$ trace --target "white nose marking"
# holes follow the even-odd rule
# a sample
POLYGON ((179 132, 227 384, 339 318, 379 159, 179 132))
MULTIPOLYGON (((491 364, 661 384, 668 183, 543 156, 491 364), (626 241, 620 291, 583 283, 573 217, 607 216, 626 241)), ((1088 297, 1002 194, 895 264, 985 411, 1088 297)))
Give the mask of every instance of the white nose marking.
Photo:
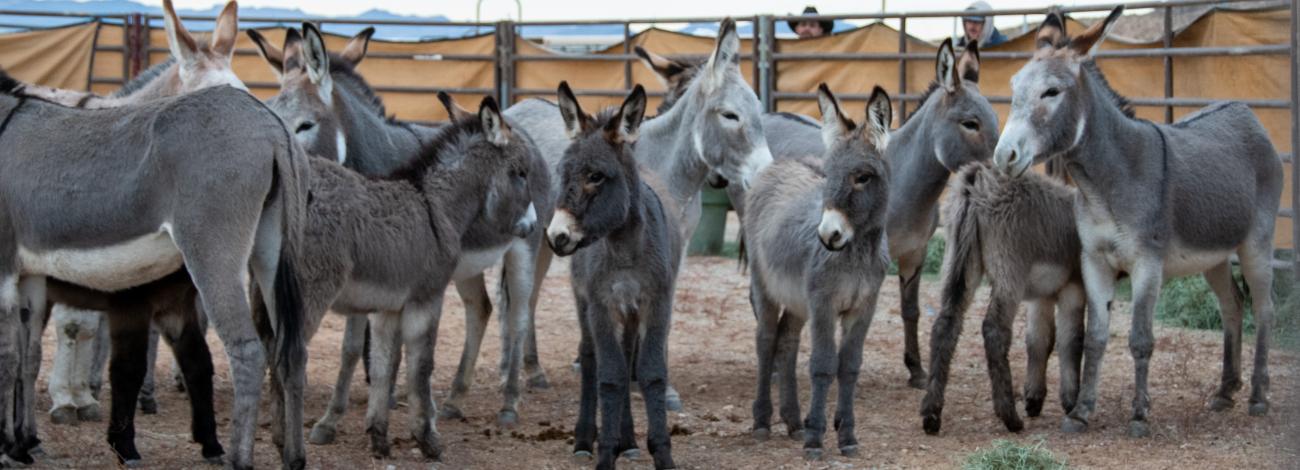
POLYGON ((576 221, 569 211, 561 209, 556 211, 555 215, 547 229, 547 237, 553 241, 558 237, 562 235, 566 236, 572 241, 580 240, 581 234, 576 231, 576 221))
POLYGON ((837 248, 846 244, 851 240, 854 234, 852 228, 843 212, 839 210, 831 208, 826 208, 823 211, 820 223, 818 227, 819 236, 826 242, 837 248))
POLYGON ((526 212, 519 222, 523 226, 530 226, 536 223, 537 219, 537 214, 535 206, 533 203, 530 203, 526 212))
POLYGON ((341 129, 336 131, 336 142, 337 162, 340 164, 345 164, 347 157, 347 148, 346 137, 341 129))

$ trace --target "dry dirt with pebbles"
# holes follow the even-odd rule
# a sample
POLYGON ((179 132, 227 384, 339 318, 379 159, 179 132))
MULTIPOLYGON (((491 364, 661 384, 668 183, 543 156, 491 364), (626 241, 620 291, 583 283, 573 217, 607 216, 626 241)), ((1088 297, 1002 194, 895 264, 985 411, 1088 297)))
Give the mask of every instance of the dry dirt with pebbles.
MULTIPOLYGON (((1271 361, 1273 412, 1263 419, 1246 416, 1244 390, 1235 409, 1221 413, 1206 412, 1204 403, 1219 381, 1221 334, 1159 327, 1156 354, 1152 364, 1153 438, 1126 438, 1133 366, 1127 350, 1127 315, 1116 314, 1093 428, 1084 436, 1058 433, 1061 413, 1056 396, 1055 359, 1051 362, 1049 398, 1042 417, 1027 420, 1024 432, 1010 435, 993 415, 979 329, 988 294, 985 287, 971 312, 954 362, 942 435, 926 436, 917 411, 924 392, 908 388, 903 364, 897 281, 888 279, 867 342, 855 403, 862 454, 855 458, 833 456, 822 462, 804 462, 798 442, 778 438, 759 444, 750 438, 750 403, 754 396, 753 318, 747 300, 748 281, 732 259, 692 258, 678 283, 670 350, 671 380, 681 392, 686 410, 670 414, 675 461, 685 469, 778 468, 948 468, 960 466, 964 456, 1001 438, 1029 443, 1040 442, 1077 467, 1163 468, 1283 468, 1299 466, 1293 444, 1298 411, 1296 353, 1276 349, 1271 361)), ((508 430, 496 429, 495 414, 500 405, 496 376, 499 342, 495 327, 489 330, 464 420, 437 422, 446 449, 441 464, 424 461, 405 431, 407 407, 394 410, 390 435, 398 437, 391 460, 375 460, 368 454, 363 422, 365 386, 360 376, 353 379, 352 403, 333 446, 308 446, 309 469, 403 468, 563 469, 592 467, 570 459, 570 436, 576 413, 579 379, 570 366, 578 340, 567 268, 562 262, 549 272, 537 315, 542 360, 553 387, 525 394, 519 426, 508 430)), ((161 415, 138 417, 138 444, 149 468, 203 468, 197 446, 189 442, 186 396, 161 386, 161 415)), ((103 439, 105 422, 53 427, 42 412, 39 424, 46 451, 37 468, 110 468, 114 459, 103 439)), ((321 416, 336 372, 343 321, 331 315, 312 344, 306 416, 321 416)), ((436 352, 435 393, 440 398, 447 392, 462 348, 464 325, 461 302, 450 288, 436 352)), ((222 345, 211 332, 208 340, 217 359, 216 397, 223 442, 227 440, 232 386, 222 345)), ((264 408, 255 461, 262 468, 278 467, 279 460, 269 437, 264 408)), ((926 344, 936 305, 937 285, 928 278, 922 289, 922 344, 926 344)), ((1023 341, 1019 339, 1010 353, 1018 390, 1025 361, 1023 341)), ((807 333, 800 359, 801 396, 807 404, 807 333)), ((639 397, 633 396, 639 442, 644 446, 644 411, 639 397)), ((626 468, 652 468, 645 454, 635 461, 619 461, 626 468)), ((42 374, 40 407, 50 406, 42 374)), ((1247 368, 1255 350, 1248 344, 1243 351, 1247 368)), ((53 351, 52 331, 46 331, 46 351, 53 351)), ((160 361, 159 377, 167 377, 166 361, 160 361)), ((1022 314, 1015 331, 1020 335, 1024 327, 1022 314)))

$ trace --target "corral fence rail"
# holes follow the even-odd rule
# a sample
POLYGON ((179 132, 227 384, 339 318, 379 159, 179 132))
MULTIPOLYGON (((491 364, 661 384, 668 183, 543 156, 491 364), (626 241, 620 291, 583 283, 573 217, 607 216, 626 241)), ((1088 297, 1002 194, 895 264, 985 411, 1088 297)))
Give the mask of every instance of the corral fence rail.
MULTIPOLYGON (((719 22, 721 17, 683 17, 675 18, 550 21, 450 22, 410 20, 371 20, 310 18, 327 31, 331 25, 377 25, 427 27, 472 27, 493 33, 495 44, 492 54, 443 54, 430 58, 419 54, 373 53, 386 59, 491 62, 494 67, 493 88, 458 87, 376 86, 377 91, 401 93, 451 93, 493 95, 504 103, 513 103, 517 98, 551 95, 555 90, 516 87, 515 69, 520 62, 562 61, 569 62, 596 61, 623 62, 622 89, 574 89, 578 96, 619 97, 633 86, 632 64, 638 60, 631 50, 634 26, 719 22), (622 27, 622 53, 535 55, 517 54, 516 40, 527 26, 617 25, 622 27)), ((751 62, 755 91, 767 111, 776 111, 778 101, 816 98, 813 92, 778 91, 777 63, 799 61, 866 61, 895 62, 899 68, 897 85, 892 94, 899 103, 900 117, 921 98, 920 90, 909 90, 907 61, 933 61, 932 52, 909 52, 908 19, 960 18, 968 12, 955 10, 814 16, 766 15, 734 18, 741 24, 750 24, 752 49, 740 57, 751 62), (780 52, 775 30, 778 21, 807 20, 891 20, 897 22, 898 48, 896 52, 835 53, 780 52)), ((1097 57, 1106 59, 1163 58, 1163 96, 1129 98, 1134 105, 1164 107, 1164 122, 1173 122, 1175 107, 1202 107, 1217 100, 1209 98, 1174 96, 1175 57, 1290 56, 1290 96, 1286 98, 1238 100, 1255 109, 1291 109, 1291 152, 1283 153, 1283 160, 1291 165, 1292 181, 1300 184, 1300 167, 1294 163, 1294 149, 1300 149, 1300 39, 1296 38, 1300 1, 1282 0, 1260 8, 1291 8, 1290 43, 1223 47, 1174 47, 1174 8, 1260 2, 1251 0, 1172 0, 1123 3, 1129 10, 1150 9, 1163 12, 1162 47, 1098 51, 1097 57)), ((150 28, 163 22, 161 14, 101 15, 71 12, 63 13, 0 10, 0 16, 84 17, 96 22, 107 20, 123 24, 122 45, 104 45, 94 42, 86 88, 96 85, 121 85, 150 65, 150 53, 167 52, 165 45, 150 44, 150 28), (121 78, 95 76, 94 57, 103 52, 123 54, 121 78)), ((240 17, 241 24, 292 26, 300 24, 305 18, 267 17, 240 17)), ((997 16, 1044 15, 1047 8, 993 9, 982 14, 997 16)), ((1028 60, 1033 52, 1007 52, 988 51, 980 53, 983 59, 1028 60)), ((1097 13, 1112 10, 1117 4, 1059 7, 1065 13, 1097 13)), ((252 89, 278 89, 278 84, 271 82, 248 82, 252 89)), ((1289 262, 1278 261, 1278 266, 1288 266, 1300 274, 1300 255, 1289 262)), ((867 94, 844 93, 837 96, 845 100, 866 100, 867 94)), ((1294 208, 1282 208, 1277 217, 1295 220, 1294 208)), ((214 21, 213 16, 182 16, 185 21, 214 21)), ((988 96, 991 103, 1010 103, 1009 96, 988 96)), ((1292 184, 1291 201, 1300 200, 1300 185, 1292 184)), ((1300 231, 1293 230, 1292 240, 1294 248, 1300 248, 1300 231)), ((238 55, 257 55, 253 49, 238 49, 238 55)), ((699 58, 703 56, 671 55, 677 58, 699 58)), ((650 96, 663 96, 663 92, 653 91, 650 96)))

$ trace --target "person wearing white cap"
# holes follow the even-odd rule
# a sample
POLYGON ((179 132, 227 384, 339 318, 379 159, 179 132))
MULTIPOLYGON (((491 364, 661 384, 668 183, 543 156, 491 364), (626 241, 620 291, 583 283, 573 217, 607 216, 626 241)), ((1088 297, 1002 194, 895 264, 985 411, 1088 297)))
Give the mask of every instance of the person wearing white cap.
POLYGON ((992 17, 982 13, 993 10, 991 6, 984 1, 980 0, 973 3, 965 9, 966 14, 962 17, 963 29, 963 34, 956 43, 957 47, 965 48, 970 40, 977 40, 980 47, 985 48, 1006 42, 1007 38, 993 26, 992 17))

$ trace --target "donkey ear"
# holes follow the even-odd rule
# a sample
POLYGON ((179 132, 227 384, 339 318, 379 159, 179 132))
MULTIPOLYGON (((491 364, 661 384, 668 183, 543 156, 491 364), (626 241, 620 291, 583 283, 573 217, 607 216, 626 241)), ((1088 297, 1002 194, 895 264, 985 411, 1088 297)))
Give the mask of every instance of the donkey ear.
POLYGON ((168 41, 169 48, 173 57, 182 63, 196 60, 196 55, 200 51, 196 40, 187 30, 178 17, 171 0, 163 0, 164 16, 164 26, 168 41))
POLYGON ((706 83, 711 87, 717 87, 725 78, 726 74, 730 68, 738 66, 740 41, 736 29, 735 21, 730 18, 725 18, 721 24, 714 50, 705 68, 708 74, 706 83))
POLYGON ((218 17, 211 39, 211 50, 215 53, 222 57, 229 58, 233 56, 238 33, 238 6, 235 0, 231 0, 225 6, 218 17))
POLYGON ((636 46, 633 51, 639 56, 642 63, 656 73, 656 78, 667 88, 672 88, 677 79, 679 79, 681 74, 690 68, 690 65, 658 55, 645 49, 640 46, 636 46))
POLYGON ((961 79, 957 72, 957 62, 953 47, 953 42, 951 38, 948 38, 943 41, 938 51, 936 61, 936 79, 948 93, 953 93, 958 87, 961 79))
POLYGON ((474 114, 458 104, 452 96, 444 91, 439 91, 436 96, 447 112, 451 121, 455 123, 469 122, 469 120, 474 118, 474 114))
POLYGON ((567 81, 561 81, 557 92, 558 96, 558 106, 565 124, 566 132, 570 140, 575 140, 584 131, 590 127, 590 117, 583 112, 567 81))
POLYGON ((884 153, 888 145, 890 127, 892 119, 892 106, 889 95, 881 86, 875 86, 869 99, 866 110, 866 124, 863 130, 863 136, 873 144, 879 152, 884 153))
POLYGON ((279 76, 283 74, 284 60, 284 51, 271 44, 261 33, 253 29, 249 29, 245 32, 258 48, 259 53, 275 72, 279 76))
POLYGON ((839 102, 825 83, 820 83, 818 90, 818 102, 822 118, 822 138, 824 145, 828 148, 832 147, 834 143, 848 135, 857 125, 843 114, 839 102))
POLYGON ((344 60, 348 62, 354 67, 360 63, 364 58, 368 48, 368 44, 376 29, 372 26, 365 29, 360 32, 352 38, 339 55, 344 60))
POLYGON ((302 47, 303 61, 311 81, 319 86, 323 86, 330 81, 329 68, 329 55, 320 32, 316 26, 309 22, 303 22, 303 42, 302 47))
POLYGON ((1082 33, 1071 40, 1069 46, 1071 50, 1080 55, 1087 56, 1091 56, 1100 46, 1118 18, 1123 15, 1124 5, 1117 5, 1104 20, 1094 24, 1082 33))
POLYGON ((980 61, 978 43, 976 40, 971 40, 962 55, 957 62, 957 68, 958 76, 964 81, 975 83, 979 83, 980 61))
POLYGON ((1064 17, 1059 10, 1052 8, 1048 13, 1040 26, 1036 35, 1036 43, 1038 48, 1054 48, 1064 44, 1067 37, 1066 30, 1066 22, 1064 17))
POLYGON ((607 138, 610 142, 629 144, 634 143, 637 139, 639 127, 644 117, 646 106, 646 95, 643 85, 637 84, 621 106, 614 119, 609 121, 605 130, 607 138))
POLYGON ((489 142, 499 147, 503 147, 509 143, 511 135, 511 130, 502 117, 500 110, 495 99, 490 96, 484 98, 480 105, 479 116, 480 121, 489 142))

